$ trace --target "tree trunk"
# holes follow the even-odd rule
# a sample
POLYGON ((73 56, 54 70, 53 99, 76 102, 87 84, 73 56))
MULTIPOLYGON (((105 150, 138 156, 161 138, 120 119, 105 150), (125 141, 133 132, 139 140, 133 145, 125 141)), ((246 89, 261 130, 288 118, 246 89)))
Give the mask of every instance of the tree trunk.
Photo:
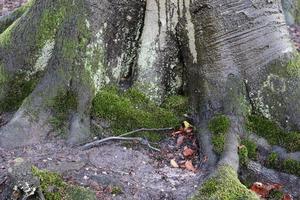
POLYGON ((280 1, 216 0, 105 0, 36 0, 29 3, 22 15, 9 17, 9 22, 2 23, 0 19, 0 27, 7 28, 0 36, 0 89, 1 111, 17 110, 12 120, 0 130, 0 147, 13 147, 31 144, 44 140, 55 126, 52 122, 58 119, 68 127, 68 144, 77 144, 86 141, 90 135, 90 115, 91 103, 96 93, 106 85, 116 85, 124 90, 130 87, 136 87, 159 105, 169 94, 184 93, 189 96, 195 122, 198 129, 202 155, 208 156, 208 166, 212 169, 216 166, 229 166, 236 172, 239 167, 238 151, 239 137, 245 133, 244 123, 246 115, 254 111, 281 124, 286 129, 300 130, 300 107, 299 103, 300 91, 299 69, 289 61, 298 58, 295 54, 295 49, 290 41, 280 1), (207 124, 217 114, 227 115, 231 122, 229 131, 225 139, 224 152, 220 157, 214 153, 211 143, 211 134, 207 124))

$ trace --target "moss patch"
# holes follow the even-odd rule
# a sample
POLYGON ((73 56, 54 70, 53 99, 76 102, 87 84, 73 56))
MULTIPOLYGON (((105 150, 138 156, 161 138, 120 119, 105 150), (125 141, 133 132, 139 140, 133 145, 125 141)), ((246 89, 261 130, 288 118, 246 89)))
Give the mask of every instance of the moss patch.
POLYGON ((292 59, 291 58, 287 64, 287 70, 288 74, 292 77, 299 77, 300 75, 300 54, 298 53, 296 53, 292 59))
POLYGON ((87 189, 78 186, 70 185, 63 181, 62 177, 59 174, 51 172, 45 170, 41 170, 35 167, 32 167, 32 170, 33 174, 39 178, 41 183, 41 189, 46 199, 53 200, 59 200, 63 199, 70 200, 78 200, 82 199, 91 200, 95 200, 96 198, 95 194, 91 191, 87 189))
POLYGON ((300 162, 297 161, 292 159, 281 160, 278 155, 278 154, 273 152, 268 156, 267 161, 267 167, 272 168, 276 170, 291 174, 298 176, 300 176, 300 162))
POLYGON ((209 123, 208 127, 212 134, 212 142, 214 151, 218 154, 220 154, 222 153, 224 148, 226 135, 230 127, 230 119, 227 117, 223 115, 219 115, 215 117, 209 122, 209 123))
POLYGON ((247 139, 244 139, 241 141, 241 145, 244 145, 247 149, 248 153, 248 157, 253 160, 257 160, 258 153, 257 150, 257 145, 253 142, 247 139))
MULTIPOLYGON (((108 87, 101 90, 96 96, 93 101, 93 105, 92 110, 94 116, 102 118, 110 121, 114 134, 118 135, 135 129, 142 128, 154 128, 173 127, 178 125, 179 121, 175 115, 168 109, 159 107, 153 102, 144 95, 135 89, 130 89, 123 93, 112 87, 108 87)), ((162 139, 162 135, 155 133, 143 133, 143 135, 152 141, 157 141, 162 139)))
POLYGON ((21 73, 14 76, 14 78, 8 78, 8 81, 5 81, 6 78, 4 74, 3 75, 1 71, 1 79, 0 86, 4 92, 5 94, 5 98, 1 100, 0 107, 0 111, 13 111, 20 107, 20 106, 25 98, 32 92, 37 83, 39 79, 40 74, 35 75, 29 79, 28 79, 26 74, 21 74, 21 73))
POLYGON ((68 127, 67 127, 69 119, 68 121, 69 114, 70 115, 72 110, 76 109, 77 105, 77 96, 74 92, 70 91, 65 91, 67 92, 61 92, 50 102, 49 103, 49 107, 51 107, 54 115, 50 120, 51 125, 55 128, 54 129, 60 133, 64 133, 68 127))
POLYGON ((246 146, 241 146, 243 147, 240 147, 238 152, 239 156, 239 161, 242 166, 246 166, 248 164, 249 160, 248 153, 249 155, 248 150, 246 146))
POLYGON ((188 98, 183 96, 178 95, 174 95, 166 98, 166 99, 162 105, 162 107, 173 112, 174 113, 178 116, 180 117, 184 115, 188 111, 189 107, 188 102, 188 98))
POLYGON ((191 200, 247 200, 259 200, 259 197, 255 194, 246 188, 239 180, 237 174, 231 167, 227 166, 221 166, 219 168, 214 176, 206 181, 202 186, 199 191, 191 200))
POLYGON ((287 132, 282 129, 274 122, 268 119, 258 115, 252 115, 248 117, 248 121, 247 126, 249 130, 266 139, 272 145, 277 145, 285 147, 288 151, 292 152, 296 151, 300 151, 300 133, 298 132, 287 132))

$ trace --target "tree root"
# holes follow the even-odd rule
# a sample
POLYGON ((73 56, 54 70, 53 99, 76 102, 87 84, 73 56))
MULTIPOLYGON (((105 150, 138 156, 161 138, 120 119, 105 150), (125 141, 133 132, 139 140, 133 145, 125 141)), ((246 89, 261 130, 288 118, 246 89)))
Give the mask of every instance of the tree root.
POLYGON ((296 176, 285 173, 279 172, 275 170, 267 168, 258 163, 253 161, 249 161, 246 168, 241 169, 240 173, 242 179, 249 180, 264 182, 269 183, 278 183, 284 185, 283 189, 287 192, 296 197, 300 197, 300 190, 299 192, 300 184, 300 178, 296 176))
POLYGON ((160 150, 150 145, 149 141, 143 138, 139 137, 110 137, 108 138, 104 138, 106 139, 99 140, 91 144, 91 143, 88 144, 83 146, 83 150, 88 150, 88 149, 96 147, 103 143, 113 140, 130 141, 130 140, 133 141, 137 141, 144 145, 148 146, 151 149, 155 151, 161 152, 160 151, 160 150))
POLYGON ((143 144, 148 146, 151 149, 156 151, 160 151, 160 150, 156 148, 151 146, 148 140, 138 137, 125 137, 135 133, 149 131, 170 131, 174 129, 172 128, 143 128, 136 130, 125 133, 115 137, 110 137, 88 143, 82 146, 83 150, 85 150, 96 147, 105 142, 113 140, 133 140, 138 141, 143 144))

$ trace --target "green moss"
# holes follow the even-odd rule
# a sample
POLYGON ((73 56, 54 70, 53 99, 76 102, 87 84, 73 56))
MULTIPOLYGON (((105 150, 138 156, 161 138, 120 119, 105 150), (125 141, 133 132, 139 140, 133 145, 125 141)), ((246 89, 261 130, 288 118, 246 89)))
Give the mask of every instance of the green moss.
POLYGON ((253 142, 247 139, 243 139, 241 142, 242 145, 245 145, 248 151, 248 157, 253 160, 257 160, 257 145, 253 142))
POLYGON ((299 162, 295 160, 290 159, 286 159, 285 161, 284 159, 282 170, 283 168, 283 171, 287 173, 297 175, 295 176, 300 176, 300 162, 299 162))
POLYGON ((12 23, 4 32, 0 34, 0 46, 5 47, 9 45, 11 41, 12 33, 16 26, 19 20, 18 18, 17 20, 12 23))
MULTIPOLYGON (((151 101, 144 95, 135 89, 130 89, 123 93, 112 87, 108 87, 100 91, 96 96, 93 101, 93 105, 92 110, 94 115, 97 117, 103 118, 110 121, 114 132, 117 135, 121 134, 125 132, 140 128, 153 128, 172 127, 176 126, 179 122, 175 115, 170 111, 164 108, 159 107, 155 103, 151 101)), ((156 133, 147 133, 142 134, 152 141, 157 141, 162 139, 162 135, 156 133)))
POLYGON ((279 167, 278 163, 279 165, 279 157, 277 153, 273 152, 270 154, 269 155, 267 159, 267 166, 274 169, 278 168, 279 167))
POLYGON ((213 150, 218 154, 220 155, 223 151, 224 150, 225 140, 226 134, 222 133, 223 134, 214 134, 212 137, 213 150))
POLYGON ((231 167, 227 166, 220 166, 215 175, 206 181, 202 186, 198 192, 191 200, 259 200, 259 197, 255 194, 246 188, 239 180, 237 174, 231 167))
POLYGON ((284 196, 284 192, 276 190, 272 190, 269 195, 268 200, 282 200, 284 196))
POLYGON ((218 154, 220 154, 223 152, 225 141, 226 136, 228 131, 230 127, 230 119, 227 117, 223 115, 219 115, 215 117, 209 122, 209 123, 208 127, 212 134, 212 142, 214 151, 218 154))
POLYGON ((56 200, 60 200, 65 192, 66 184, 63 180, 58 174, 49 172, 44 170, 39 170, 38 168, 34 167, 32 169, 33 174, 39 178, 41 183, 41 189, 46 199, 56 200), (52 191, 48 190, 53 187, 52 191))
POLYGON ((246 166, 248 164, 249 160, 248 154, 248 150, 246 146, 241 146, 243 147, 239 148, 238 155, 239 153, 239 161, 242 166, 246 166))
POLYGON ((54 37, 59 26, 62 22, 67 12, 67 9, 66 5, 61 4, 52 9, 44 10, 39 23, 38 25, 37 40, 37 45, 40 49, 44 46, 46 41, 53 38, 54 37))
POLYGON ((32 171, 35 176, 37 176, 40 180, 41 185, 40 186, 43 193, 46 199, 53 200, 59 200, 63 199, 68 200, 79 200, 83 199, 90 200, 95 200, 96 198, 94 193, 87 189, 78 186, 70 185, 63 181, 62 177, 59 174, 51 172, 45 170, 41 170, 35 167, 32 167, 32 171))
POLYGON ((113 186, 112 189, 111 194, 115 195, 119 195, 123 193, 123 191, 121 187, 117 186, 113 186))
POLYGON ((173 112, 174 113, 178 116, 183 116, 187 112, 189 107, 188 102, 188 98, 184 96, 177 95, 173 95, 168 97, 167 97, 163 104, 162 103, 162 107, 173 112))
POLYGON ((267 167, 280 171, 298 176, 300 176, 300 162, 297 161, 292 159, 280 160, 278 154, 273 152, 268 156, 267 161, 267 167))
POLYGON ((298 132, 287 132, 282 129, 274 122, 268 119, 258 115, 252 115, 248 117, 248 121, 247 126, 249 130, 264 138, 272 145, 277 145, 285 147, 287 150, 292 152, 295 151, 300 151, 300 143, 299 139, 300 137, 300 133, 298 132))
POLYGON ((37 74, 27 79, 27 75, 22 73, 17 74, 12 78, 13 77, 7 78, 8 77, 3 74, 5 72, 1 72, 1 80, 0 85, 1 89, 5 94, 5 98, 3 98, 0 104, 0 111, 13 111, 20 107, 20 106, 25 98, 31 93, 36 85, 39 78, 40 74, 37 74))
POLYGON ((216 134, 227 133, 230 127, 230 119, 224 115, 219 115, 215 117, 209 122, 209 123, 208 127, 210 131, 214 134, 216 134))
POLYGON ((69 200, 95 200, 97 199, 95 193, 88 189, 82 187, 76 186, 71 186, 69 185, 65 190, 66 195, 65 195, 64 199, 69 200))
POLYGON ((55 116, 50 119, 50 122, 55 129, 57 131, 61 133, 65 133, 65 128, 67 128, 68 118, 72 110, 76 109, 77 105, 77 96, 74 92, 70 91, 65 91, 67 92, 60 92, 53 100, 49 102, 49 107, 51 107, 54 115, 55 116))
POLYGON ((295 53, 297 54, 291 59, 289 61, 287 64, 286 68, 287 68, 288 75, 292 76, 293 77, 299 77, 300 75, 300 55, 299 53, 295 53))

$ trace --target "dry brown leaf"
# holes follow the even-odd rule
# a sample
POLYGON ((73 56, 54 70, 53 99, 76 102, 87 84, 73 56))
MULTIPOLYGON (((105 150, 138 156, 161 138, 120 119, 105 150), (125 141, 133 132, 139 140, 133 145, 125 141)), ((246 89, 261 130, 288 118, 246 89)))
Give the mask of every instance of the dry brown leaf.
POLYGON ((261 197, 264 198, 268 197, 269 194, 271 190, 278 190, 282 188, 282 185, 278 184, 264 184, 260 182, 257 182, 253 183, 253 184, 250 189, 261 197))
POLYGON ((185 145, 183 152, 184 157, 189 157, 193 155, 195 151, 192 149, 186 146, 185 145))
POLYGON ((289 194, 285 194, 282 200, 293 200, 293 197, 289 194))
POLYGON ((181 146, 179 145, 183 144, 185 137, 186 136, 180 135, 177 140, 177 146, 181 146))
POLYGON ((195 167, 193 165, 191 160, 189 160, 185 162, 185 167, 188 171, 189 170, 193 172, 196 172, 197 171, 195 167))
POLYGON ((181 130, 177 131, 172 133, 173 138, 174 137, 178 135, 183 133, 183 131, 181 130))
POLYGON ((171 166, 175 168, 179 168, 179 166, 176 161, 177 160, 173 159, 170 161, 171 166))

